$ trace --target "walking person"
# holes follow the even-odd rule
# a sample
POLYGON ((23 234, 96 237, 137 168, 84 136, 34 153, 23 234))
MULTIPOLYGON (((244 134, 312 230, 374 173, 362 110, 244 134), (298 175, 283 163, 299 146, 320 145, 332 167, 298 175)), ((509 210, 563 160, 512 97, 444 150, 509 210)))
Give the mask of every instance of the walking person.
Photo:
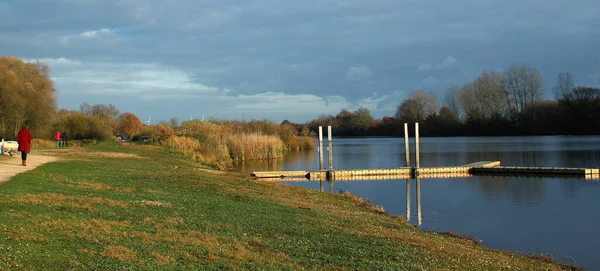
POLYGON ((18 145, 19 145, 17 150, 21 152, 22 162, 22 166, 26 166, 27 155, 30 151, 31 137, 31 135, 26 124, 23 124, 20 131, 18 132, 17 139, 18 145))
POLYGON ((68 135, 66 130, 60 135, 60 139, 62 143, 62 146, 66 148, 67 146, 68 148, 68 135))
POLYGON ((61 136, 61 135, 60 131, 57 131, 54 136, 54 138, 56 142, 56 147, 59 148, 60 148, 61 136))

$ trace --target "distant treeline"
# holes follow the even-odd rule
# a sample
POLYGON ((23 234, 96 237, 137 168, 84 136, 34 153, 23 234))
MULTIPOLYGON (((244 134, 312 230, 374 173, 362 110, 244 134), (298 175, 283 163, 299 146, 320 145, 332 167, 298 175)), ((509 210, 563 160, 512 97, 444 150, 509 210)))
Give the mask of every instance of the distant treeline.
POLYGON ((503 72, 485 71, 471 83, 458 87, 451 87, 445 93, 443 105, 439 105, 435 94, 419 90, 415 91, 398 106, 395 116, 386 116, 379 120, 372 117, 367 109, 361 108, 354 111, 343 109, 335 116, 322 116, 305 124, 312 132, 317 131, 319 126, 331 125, 336 136, 404 136, 403 123, 410 123, 409 133, 414 134, 414 122, 420 122, 420 136, 505 136, 528 135, 591 135, 600 134, 600 88, 580 86, 575 87, 570 73, 559 73, 556 84, 553 88, 554 100, 542 100, 543 83, 539 72, 533 67, 513 65, 503 72))

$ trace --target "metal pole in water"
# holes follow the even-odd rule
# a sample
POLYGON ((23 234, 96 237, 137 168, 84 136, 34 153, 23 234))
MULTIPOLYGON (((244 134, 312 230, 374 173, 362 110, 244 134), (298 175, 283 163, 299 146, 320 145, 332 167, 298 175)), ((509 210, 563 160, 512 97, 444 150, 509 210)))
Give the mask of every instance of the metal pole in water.
POLYGON ((406 219, 408 223, 410 220, 410 193, 411 195, 410 186, 411 179, 407 179, 405 180, 406 184, 406 219))
POLYGON ((322 180, 320 180, 320 192, 324 192, 324 181, 322 180))
POLYGON ((415 163, 415 168, 419 168, 420 166, 419 141, 419 124, 417 121, 415 124, 415 163))
POLYGON ((328 157, 329 155, 328 164, 329 170, 333 170, 332 161, 332 131, 331 126, 328 126, 328 157))
POLYGON ((417 177, 416 180, 416 189, 417 207, 417 217, 419 227, 422 223, 421 202, 421 189, 420 178, 417 177))
POLYGON ((323 170, 324 169, 323 164, 323 135, 322 126, 319 126, 319 170, 323 170))
POLYGON ((406 167, 410 167, 410 158, 409 147, 408 128, 408 123, 404 123, 404 127, 405 145, 405 153, 406 167))

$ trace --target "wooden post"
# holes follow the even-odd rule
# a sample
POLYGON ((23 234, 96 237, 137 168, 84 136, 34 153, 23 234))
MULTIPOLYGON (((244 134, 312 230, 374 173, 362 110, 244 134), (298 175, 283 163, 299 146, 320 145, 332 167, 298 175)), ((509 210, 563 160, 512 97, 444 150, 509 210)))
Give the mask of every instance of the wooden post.
POLYGON ((319 170, 323 170, 324 169, 323 164, 323 135, 322 126, 319 126, 319 170))
POLYGON ((415 162, 415 168, 419 168, 420 167, 419 142, 419 122, 415 123, 415 162))
POLYGON ((332 193, 333 193, 333 180, 329 180, 329 192, 332 193))
POLYGON ((409 223, 410 219, 410 193, 411 195, 410 186, 411 179, 407 179, 405 180, 406 184, 406 219, 409 223))
POLYGON ((416 180, 416 189, 417 207, 417 217, 419 227, 422 223, 421 206, 421 189, 420 178, 417 177, 416 180))
POLYGON ((320 192, 324 192, 324 181, 322 180, 320 180, 320 192))
POLYGON ((404 127, 405 143, 405 153, 406 167, 410 167, 410 159, 409 146, 408 129, 408 124, 406 123, 404 123, 404 127))
POLYGON ((328 126, 328 158, 329 156, 328 162, 328 166, 329 170, 333 170, 332 161, 332 131, 331 126, 328 126))

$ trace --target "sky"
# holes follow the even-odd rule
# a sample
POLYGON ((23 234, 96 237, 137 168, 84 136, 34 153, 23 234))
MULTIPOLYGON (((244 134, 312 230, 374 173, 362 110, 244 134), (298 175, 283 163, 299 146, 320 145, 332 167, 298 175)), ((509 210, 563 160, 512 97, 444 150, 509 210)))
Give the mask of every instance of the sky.
POLYGON ((141 120, 155 122, 175 117, 181 120, 208 118, 239 120, 268 119, 279 122, 286 120, 302 123, 324 115, 336 115, 343 107, 351 111, 364 106, 377 118, 393 115, 398 105, 414 90, 434 91, 441 102, 446 88, 471 82, 484 70, 502 70, 514 64, 536 67, 542 75, 548 99, 552 98, 551 89, 559 72, 571 72, 577 85, 600 86, 600 0, 362 0, 248 0, 244 1, 164 0, 0 0, 0 54, 49 64, 59 107, 76 111, 82 103, 115 105, 123 112, 135 113, 141 120))

